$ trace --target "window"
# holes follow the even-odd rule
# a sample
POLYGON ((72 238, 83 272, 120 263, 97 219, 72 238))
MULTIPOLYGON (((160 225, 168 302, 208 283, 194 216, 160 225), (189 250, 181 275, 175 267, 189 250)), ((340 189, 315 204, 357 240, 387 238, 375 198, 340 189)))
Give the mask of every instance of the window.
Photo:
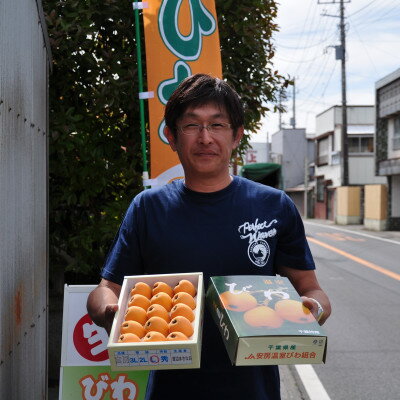
POLYGON ((374 149, 374 146, 373 137, 360 136, 356 136, 352 135, 353 136, 348 137, 348 152, 351 153, 373 153, 374 149))
POLYGON ((323 177, 318 177, 317 180, 317 186, 316 184, 317 190, 317 202, 324 202, 325 195, 324 197, 325 192, 324 179, 323 177))
POLYGON ((396 116, 394 120, 393 143, 392 141, 392 144, 393 150, 400 150, 400 116, 396 116))
POLYGON ((317 152, 318 150, 317 159, 317 164, 320 165, 328 164, 329 156, 329 137, 327 137, 317 141, 317 152))

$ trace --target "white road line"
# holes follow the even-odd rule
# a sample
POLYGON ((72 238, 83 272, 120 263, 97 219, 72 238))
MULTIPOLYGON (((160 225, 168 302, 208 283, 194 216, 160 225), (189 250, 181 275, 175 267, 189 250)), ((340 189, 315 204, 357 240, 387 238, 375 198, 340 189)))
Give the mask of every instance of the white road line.
POLYGON ((306 220, 303 220, 304 224, 308 224, 320 227, 332 229, 344 232, 350 233, 354 233, 354 234, 366 237, 383 241, 395 244, 400 245, 400 241, 391 240, 391 239, 382 238, 377 236, 371 235, 348 229, 335 227, 329 225, 321 224, 313 222, 310 222, 306 220))
POLYGON ((314 370, 312 365, 295 365, 296 370, 306 390, 310 400, 330 400, 330 398, 314 370))

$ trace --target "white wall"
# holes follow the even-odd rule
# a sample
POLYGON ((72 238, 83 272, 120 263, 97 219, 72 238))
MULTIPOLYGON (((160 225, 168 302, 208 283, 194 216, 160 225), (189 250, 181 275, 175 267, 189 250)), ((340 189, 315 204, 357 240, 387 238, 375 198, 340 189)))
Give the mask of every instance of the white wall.
POLYGON ((321 113, 316 116, 316 136, 318 136, 327 132, 329 132, 333 130, 335 126, 335 107, 331 107, 331 108, 321 113))
POLYGON ((326 165, 324 166, 316 167, 315 172, 315 176, 319 176, 323 175, 325 180, 332 180, 332 185, 330 186, 337 187, 341 185, 341 180, 340 178, 341 174, 340 165, 326 165))
POLYGON ((375 176, 375 162, 373 156, 349 156, 349 184, 365 185, 366 184, 387 184, 387 178, 380 176, 375 176))

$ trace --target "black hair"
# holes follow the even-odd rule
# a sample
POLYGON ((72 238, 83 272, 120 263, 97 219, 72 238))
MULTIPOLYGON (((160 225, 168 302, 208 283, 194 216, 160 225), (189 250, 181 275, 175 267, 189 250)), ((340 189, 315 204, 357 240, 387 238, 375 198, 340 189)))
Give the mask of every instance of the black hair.
POLYGON ((226 113, 227 111, 235 136, 238 128, 244 125, 244 112, 242 102, 236 91, 226 82, 218 78, 205 74, 195 74, 183 80, 171 96, 166 105, 165 112, 165 123, 171 130, 176 137, 177 129, 177 121, 189 107, 196 107, 211 103, 214 103, 219 106, 224 106, 226 113))

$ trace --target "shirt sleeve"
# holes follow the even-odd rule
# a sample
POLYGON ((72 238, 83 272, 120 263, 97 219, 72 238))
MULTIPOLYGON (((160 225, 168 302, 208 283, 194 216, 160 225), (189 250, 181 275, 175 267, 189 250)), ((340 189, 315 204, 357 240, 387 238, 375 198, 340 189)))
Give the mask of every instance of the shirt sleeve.
POLYGON ((138 222, 139 204, 138 206, 137 196, 130 205, 118 231, 110 251, 107 257, 101 273, 101 277, 118 284, 122 285, 124 276, 129 275, 143 274, 143 266, 140 248, 138 222))
POLYGON ((297 269, 306 270, 311 270, 315 269, 315 264, 305 235, 304 226, 300 215, 292 200, 284 193, 282 193, 281 203, 282 205, 282 218, 285 222, 285 225, 282 230, 282 235, 279 236, 275 260, 275 267, 284 266, 297 269))

